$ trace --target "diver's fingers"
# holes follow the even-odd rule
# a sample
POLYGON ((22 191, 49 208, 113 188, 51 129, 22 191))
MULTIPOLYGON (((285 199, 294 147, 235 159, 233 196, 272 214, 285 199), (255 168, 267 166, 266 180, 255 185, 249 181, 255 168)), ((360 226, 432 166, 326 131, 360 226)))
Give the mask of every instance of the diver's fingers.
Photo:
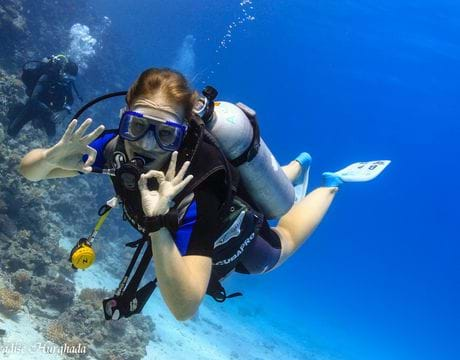
POLYGON ((80 138, 91 124, 92 123, 92 119, 89 118, 85 120, 79 128, 75 131, 74 136, 78 138, 80 138))
POLYGON ((190 165, 190 161, 186 161, 183 165, 180 170, 176 176, 173 181, 174 184, 179 183, 181 182, 184 177, 186 172, 188 169, 190 165))
POLYGON ((69 124, 63 135, 61 139, 64 142, 68 142, 70 139, 74 130, 77 125, 77 119, 73 119, 69 124))
POLYGON ((173 181, 175 176, 175 172, 177 160, 178 151, 174 151, 171 156, 171 158, 168 169, 166 175, 166 180, 171 181, 173 181))
POLYGON ((163 172, 155 170, 151 170, 146 173, 141 175, 140 179, 142 179, 146 181, 149 179, 154 178, 159 182, 157 183, 161 183, 165 181, 165 176, 163 172))
POLYGON ((90 146, 86 146, 87 153, 88 157, 84 164, 85 167, 89 167, 89 166, 93 165, 94 162, 97 156, 97 151, 91 147, 90 146))
POLYGON ((86 144, 88 144, 100 136, 105 129, 105 125, 101 125, 98 127, 93 131, 87 135, 81 138, 81 141, 86 144))
POLYGON ((144 191, 149 190, 147 185, 148 179, 152 178, 156 178, 159 184, 163 182, 165 178, 165 176, 161 171, 151 170, 145 174, 141 174, 138 184, 139 189, 141 192, 144 191))
POLYGON ((144 174, 142 174, 138 182, 138 187, 141 192, 147 189, 148 189, 147 184, 147 180, 144 176, 144 174))
POLYGON ((188 175, 184 180, 177 185, 175 187, 175 194, 179 194, 190 182, 193 178, 193 175, 188 175))

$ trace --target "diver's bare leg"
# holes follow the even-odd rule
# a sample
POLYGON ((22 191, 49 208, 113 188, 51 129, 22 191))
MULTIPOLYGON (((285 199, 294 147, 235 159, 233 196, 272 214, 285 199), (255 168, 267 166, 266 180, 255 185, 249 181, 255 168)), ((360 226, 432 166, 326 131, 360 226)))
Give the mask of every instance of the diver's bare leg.
POLYGON ((302 168, 299 162, 295 160, 293 160, 287 165, 281 167, 283 171, 291 182, 292 182, 299 176, 302 169, 302 168))
POLYGON ((282 216, 277 226, 272 229, 279 234, 281 241, 281 256, 275 268, 279 266, 297 250, 310 236, 319 224, 329 208, 333 200, 338 189, 337 187, 320 187, 311 192, 304 198, 290 209, 289 212, 282 216))

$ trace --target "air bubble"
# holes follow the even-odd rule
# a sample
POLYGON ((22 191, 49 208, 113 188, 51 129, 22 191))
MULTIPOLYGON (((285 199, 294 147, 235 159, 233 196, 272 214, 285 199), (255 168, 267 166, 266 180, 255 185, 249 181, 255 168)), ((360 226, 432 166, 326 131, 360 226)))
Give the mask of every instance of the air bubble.
MULTIPOLYGON (((232 35, 238 31, 246 33, 248 29, 243 25, 248 22, 256 20, 254 15, 252 14, 254 10, 253 2, 250 0, 240 0, 239 3, 241 8, 239 12, 232 22, 228 23, 225 29, 225 32, 219 40, 218 40, 215 59, 216 66, 221 65, 223 54, 226 51, 223 49, 228 49, 232 42, 232 35)), ((213 70, 208 73, 208 81, 210 76, 216 72, 213 70)))

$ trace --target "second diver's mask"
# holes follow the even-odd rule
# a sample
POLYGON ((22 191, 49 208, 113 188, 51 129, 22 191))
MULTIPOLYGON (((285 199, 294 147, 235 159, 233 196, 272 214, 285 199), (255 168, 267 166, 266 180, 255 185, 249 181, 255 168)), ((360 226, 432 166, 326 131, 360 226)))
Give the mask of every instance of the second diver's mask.
POLYGON ((167 119, 146 115, 140 112, 126 111, 121 116, 119 128, 119 134, 122 139, 130 141, 135 141, 146 151, 154 151, 156 144, 163 150, 171 152, 179 149, 181 145, 187 129, 187 125, 179 124, 172 119, 167 119))

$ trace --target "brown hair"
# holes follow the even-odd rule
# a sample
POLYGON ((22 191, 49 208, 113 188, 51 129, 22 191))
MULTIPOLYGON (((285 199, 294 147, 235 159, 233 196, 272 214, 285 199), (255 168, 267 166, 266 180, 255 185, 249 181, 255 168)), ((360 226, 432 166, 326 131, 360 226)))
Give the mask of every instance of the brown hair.
POLYGON ((197 99, 198 95, 189 85, 187 79, 179 72, 166 68, 151 68, 144 71, 131 86, 128 92, 126 99, 129 107, 132 107, 137 100, 158 94, 159 92, 168 101, 169 101, 176 105, 180 105, 184 106, 186 119, 191 115, 194 104, 197 99))

